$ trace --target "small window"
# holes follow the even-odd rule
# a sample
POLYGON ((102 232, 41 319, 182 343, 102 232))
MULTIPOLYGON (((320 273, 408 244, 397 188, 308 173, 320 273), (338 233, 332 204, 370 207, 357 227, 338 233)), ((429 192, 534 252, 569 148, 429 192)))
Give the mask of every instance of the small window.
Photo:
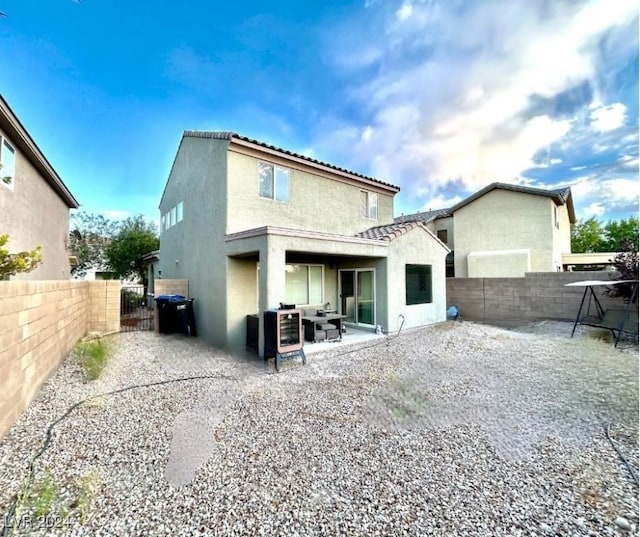
POLYGON ((432 290, 432 265, 426 265, 406 264, 406 305, 433 303, 432 290))
POLYGON ((170 212, 170 227, 174 226, 176 223, 176 207, 173 207, 170 212))
POLYGON ((554 224, 557 229, 559 229, 559 222, 558 215, 557 206, 554 205, 554 224))
POLYGON ((0 137, 2 141, 0 148, 0 162, 1 166, 0 171, 0 183, 13 191, 15 180, 15 150, 5 138, 0 137))
POLYGON ((289 170, 281 167, 266 163, 258 163, 259 181, 259 195, 264 198, 271 199, 278 201, 285 202, 289 202, 289 170))
POLYGON ((166 230, 166 215, 162 215, 161 218, 161 228, 160 226, 161 232, 162 232, 166 230))
POLYGON ((183 203, 182 201, 177 204, 177 222, 181 222, 183 219, 183 203))
POLYGON ((438 230, 437 233, 437 238, 442 242, 446 244, 447 244, 448 238, 448 234, 446 229, 442 229, 444 230, 438 230))
POLYGON ((378 198, 376 193, 369 192, 365 191, 360 191, 360 211, 361 215, 367 218, 376 220, 378 217, 378 198))

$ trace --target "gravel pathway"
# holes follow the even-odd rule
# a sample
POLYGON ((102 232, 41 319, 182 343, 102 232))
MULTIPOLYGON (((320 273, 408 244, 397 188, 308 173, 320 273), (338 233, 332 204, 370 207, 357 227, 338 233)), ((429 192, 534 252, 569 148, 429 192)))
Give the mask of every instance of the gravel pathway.
POLYGON ((550 323, 508 330, 466 322, 449 322, 309 357, 307 365, 287 361, 279 375, 258 361, 229 356, 194 339, 141 332, 112 336, 114 355, 101 379, 88 383, 72 355, 67 358, 0 444, 0 513, 7 513, 17 493, 20 498, 13 535, 257 535, 318 536, 351 535, 463 535, 467 536, 638 535, 638 488, 631 475, 638 472, 638 348, 632 345, 618 349, 583 332, 569 340, 570 323, 550 323), (46 428, 74 404, 86 400, 55 426, 49 446, 35 462, 34 478, 26 488, 29 463, 44 441, 46 428), (615 451, 608 437, 629 463, 631 472, 615 451))

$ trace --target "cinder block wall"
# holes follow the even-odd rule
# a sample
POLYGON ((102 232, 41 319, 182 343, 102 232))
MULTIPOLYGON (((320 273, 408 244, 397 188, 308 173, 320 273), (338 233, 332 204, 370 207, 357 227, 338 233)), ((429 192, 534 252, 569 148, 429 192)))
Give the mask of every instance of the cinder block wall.
POLYGON ((96 332, 102 334, 117 332, 120 328, 120 297, 121 285, 119 281, 109 280, 103 281, 89 281, 89 314, 87 332, 89 333, 96 332))
POLYGON ((89 332, 110 332, 119 329, 119 305, 120 283, 111 281, 8 281, 0 283, 0 439, 25 409, 47 377, 52 373, 78 340, 89 332))
MULTIPOLYGON (((459 307, 464 319, 511 326, 531 321, 546 320, 575 321, 585 287, 563 287, 568 283, 586 280, 610 280, 610 272, 546 272, 542 273, 527 273, 524 278, 447 278, 447 306, 454 304, 459 307)), ((622 299, 612 299, 602 294, 604 287, 596 288, 596 293, 603 308, 624 306, 622 299)))
MULTIPOLYGON (((189 290, 188 279, 156 279, 154 283, 154 296, 157 297, 163 295, 181 295, 185 297, 189 297, 189 290)), ((159 320, 158 310, 156 304, 154 314, 156 321, 154 325, 154 329, 155 333, 159 333, 159 320)))
POLYGON ((189 292, 188 279, 156 279, 154 283, 154 293, 155 297, 162 295, 181 295, 187 297, 189 296, 189 292))

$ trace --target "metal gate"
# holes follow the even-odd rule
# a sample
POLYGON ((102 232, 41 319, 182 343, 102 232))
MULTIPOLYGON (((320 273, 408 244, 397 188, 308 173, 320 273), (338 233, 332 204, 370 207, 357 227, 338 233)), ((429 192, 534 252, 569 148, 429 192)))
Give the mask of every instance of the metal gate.
POLYGON ((127 331, 150 330, 154 330, 154 307, 153 296, 147 296, 143 285, 123 285, 121 289, 120 304, 120 331, 127 331))

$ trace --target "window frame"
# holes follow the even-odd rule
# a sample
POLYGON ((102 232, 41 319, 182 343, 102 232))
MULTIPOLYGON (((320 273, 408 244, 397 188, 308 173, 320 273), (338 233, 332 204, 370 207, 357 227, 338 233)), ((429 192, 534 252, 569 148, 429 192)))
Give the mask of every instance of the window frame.
POLYGON ((433 304, 433 266, 430 264, 405 264, 405 302, 406 306, 413 305, 433 304), (410 295, 410 283, 412 283, 415 276, 425 276, 425 290, 420 289, 420 282, 418 282, 418 289, 416 293, 410 295), (426 296, 422 297, 423 292, 426 296), (421 273, 420 269, 424 269, 421 273))
POLYGON ((15 186, 16 151, 14 145, 4 136, 0 134, 0 162, 3 166, 0 170, 0 183, 6 188, 13 191, 15 186), (5 148, 8 149, 12 156, 11 168, 10 173, 7 173, 5 158, 5 148), (8 176, 10 179, 8 183, 1 179, 8 176))
POLYGON ((258 161, 258 194, 261 199, 266 199, 282 203, 290 203, 290 194, 291 172, 290 168, 283 167, 270 162, 262 161, 258 161), (263 180, 262 178, 263 170, 270 170, 270 192, 263 192, 263 180), (286 176, 286 199, 279 198, 281 192, 280 188, 281 182, 278 177, 286 176))
POLYGON ((372 220, 378 220, 378 194, 375 192, 364 190, 360 190, 360 213, 362 217, 372 220), (364 196, 364 204, 363 201, 363 194, 364 196))
MULTIPOLYGON (((296 306, 302 307, 317 304, 324 304, 325 292, 325 267, 323 264, 311 263, 286 263, 285 270, 286 271, 288 266, 294 266, 307 267, 306 297, 307 303, 295 303, 296 306), (309 301, 311 294, 311 267, 320 268, 320 301, 311 303, 309 301)), ((290 303, 288 298, 286 298, 287 289, 286 284, 286 273, 285 275, 285 300, 290 303)))

